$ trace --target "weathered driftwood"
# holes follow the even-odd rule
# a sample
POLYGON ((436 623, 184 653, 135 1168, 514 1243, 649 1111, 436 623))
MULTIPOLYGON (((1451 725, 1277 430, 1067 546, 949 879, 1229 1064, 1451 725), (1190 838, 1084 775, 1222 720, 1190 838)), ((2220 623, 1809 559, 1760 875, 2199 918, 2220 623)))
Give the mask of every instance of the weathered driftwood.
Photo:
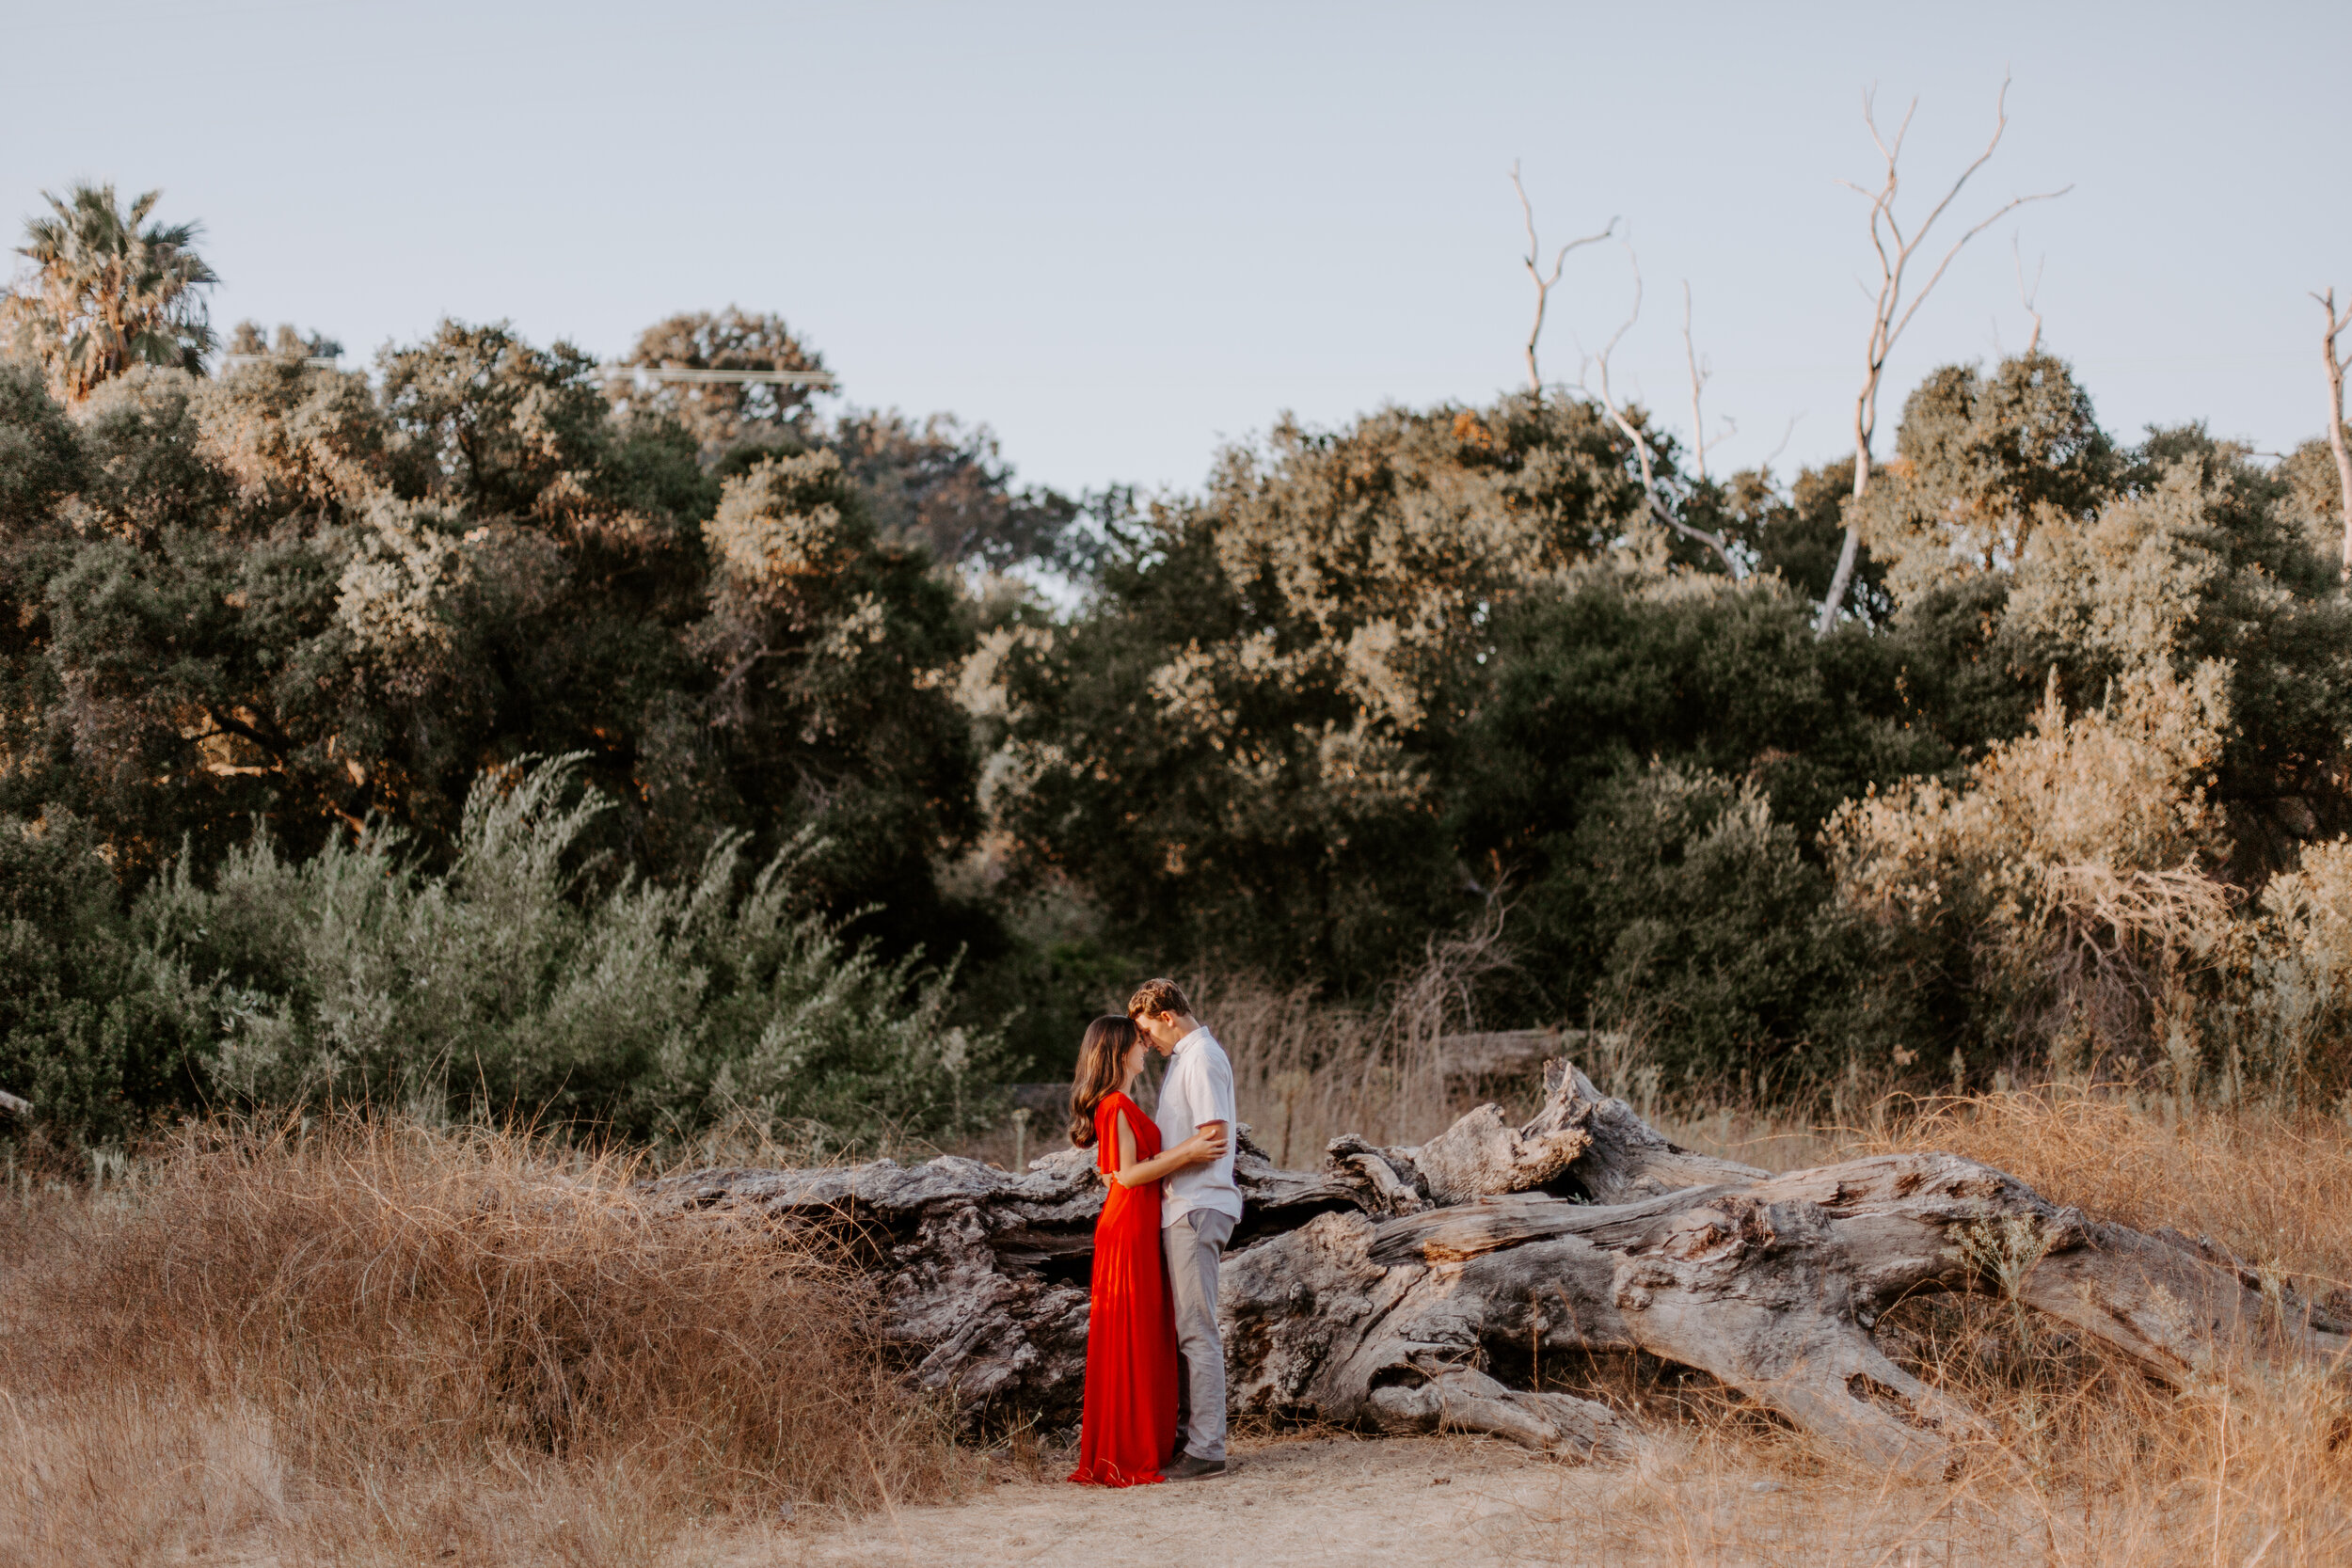
MULTIPOLYGON (((1548 1066, 1545 1105, 1519 1128, 1486 1104, 1412 1149, 1335 1139, 1321 1173, 1277 1170, 1244 1133, 1236 1166, 1246 1204, 1221 1278, 1231 1390, 1236 1407, 1402 1430, 1474 1429, 1573 1456, 1623 1448, 1633 1435, 1625 1417, 1594 1400, 1504 1385, 1494 1370, 1639 1352, 1703 1370, 1870 1464, 1936 1473, 1985 1425, 1973 1411, 1899 1369, 1873 1342, 1872 1324, 1893 1304, 1916 1292, 2014 1290, 2022 1301, 2132 1356, 2153 1376, 2181 1386, 2235 1376, 2245 1357, 2335 1357, 2350 1325, 2205 1243, 2100 1224, 1977 1162, 1937 1153, 1877 1156, 1780 1176, 1681 1150, 1563 1061, 1548 1066)), ((1019 1413, 1072 1420, 1081 1399, 1091 1229, 1103 1196, 1089 1153, 1064 1149, 1016 1174, 960 1158, 812 1171, 710 1170, 652 1183, 652 1196, 681 1209, 850 1235, 860 1261, 882 1276, 888 1333, 916 1357, 915 1375, 976 1419, 1019 1413)))

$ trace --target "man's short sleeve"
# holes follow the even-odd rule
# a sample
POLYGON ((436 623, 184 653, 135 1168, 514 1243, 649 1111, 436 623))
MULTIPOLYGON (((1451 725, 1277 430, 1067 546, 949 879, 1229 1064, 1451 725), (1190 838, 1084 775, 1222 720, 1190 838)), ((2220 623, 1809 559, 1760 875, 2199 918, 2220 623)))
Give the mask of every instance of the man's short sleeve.
POLYGON ((1232 1128, 1237 1121, 1234 1086, 1230 1061, 1220 1047, 1207 1062, 1207 1091, 1208 1114, 1198 1118, 1202 1121, 1220 1120, 1232 1128))

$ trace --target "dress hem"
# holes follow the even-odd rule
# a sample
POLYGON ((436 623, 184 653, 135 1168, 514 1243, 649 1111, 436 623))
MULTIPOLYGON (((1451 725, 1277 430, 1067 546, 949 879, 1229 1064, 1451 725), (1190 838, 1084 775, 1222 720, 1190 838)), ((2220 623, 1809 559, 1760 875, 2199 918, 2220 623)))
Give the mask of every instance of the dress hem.
POLYGON ((1093 1468, 1096 1474, 1089 1474, 1084 1466, 1065 1479, 1070 1483, 1097 1485, 1119 1488, 1165 1483, 1167 1478, 1155 1470, 1140 1473, 1124 1472, 1115 1465, 1098 1462, 1093 1468))

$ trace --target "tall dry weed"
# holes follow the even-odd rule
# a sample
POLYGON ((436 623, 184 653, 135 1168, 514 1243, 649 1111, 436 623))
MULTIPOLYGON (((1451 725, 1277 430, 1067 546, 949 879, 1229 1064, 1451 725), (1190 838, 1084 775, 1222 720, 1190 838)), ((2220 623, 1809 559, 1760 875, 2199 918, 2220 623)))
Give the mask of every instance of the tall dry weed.
POLYGON ((2008 1171, 2057 1202, 2074 1204, 2097 1217, 2148 1230, 2164 1227, 2210 1237, 2244 1258, 2344 1288, 2352 1280, 2352 1129, 2338 1118, 2256 1102, 2221 1107, 2121 1088, 2055 1085, 2024 1090, 1906 1102, 1885 1130, 1858 1139, 1862 1148, 1934 1148, 1961 1153, 2008 1171))
MULTIPOLYGON (((1647 1402, 1656 1440, 1638 1463, 1603 1480, 1597 1508, 1588 1487, 1572 1513, 1534 1513, 1520 1540, 1529 1560, 1608 1564, 2094 1564, 2123 1568, 2273 1568, 2352 1561, 2352 1410, 2340 1367, 2284 1368, 2244 1356, 2220 1377, 2181 1390, 2154 1382, 2137 1365, 2023 1307, 2015 1293, 2038 1259, 1991 1229, 1963 1241, 1995 1287, 1990 1295, 1904 1302, 1877 1325, 1881 1346, 1921 1377, 1987 1417, 1994 1433, 1945 1482, 1913 1485, 1858 1470, 1727 1392, 1647 1402)), ((1819 1132, 1812 1158, 1934 1148, 1979 1158, 2104 1219, 2209 1236, 2253 1262, 2325 1288, 2352 1273, 2352 1213, 2339 1200, 2352 1173, 2352 1131, 2337 1120, 2257 1107, 2180 1109, 2171 1100, 2074 1085, 1885 1105, 1872 1127, 1819 1132)))
POLYGON ((631 1196, 636 1164, 494 1132, 449 1133, 353 1121, 301 1135, 243 1128, 191 1129, 109 1192, 20 1200, 0 1223, 0 1377, 12 1440, 0 1446, 0 1563, 144 1562, 255 1533, 284 1560, 646 1562, 693 1515, 864 1505, 936 1491, 948 1453, 933 1413, 903 1392, 879 1352, 868 1287, 850 1269, 749 1227, 660 1217, 631 1196))
POLYGON ((1472 1102, 1450 1077, 1442 1043, 1448 1036, 1476 1028, 1476 1000, 1483 983, 1512 965, 1498 905, 1460 934, 1430 941, 1422 962, 1408 971, 1371 1006, 1336 1006, 1323 1001, 1311 986, 1279 987, 1248 975, 1210 976, 1194 982, 1189 990, 1202 1016, 1211 1021, 1233 1065, 1237 1113, 1279 1166, 1316 1165, 1328 1140, 1350 1132, 1382 1144, 1411 1144, 1435 1134, 1472 1102))

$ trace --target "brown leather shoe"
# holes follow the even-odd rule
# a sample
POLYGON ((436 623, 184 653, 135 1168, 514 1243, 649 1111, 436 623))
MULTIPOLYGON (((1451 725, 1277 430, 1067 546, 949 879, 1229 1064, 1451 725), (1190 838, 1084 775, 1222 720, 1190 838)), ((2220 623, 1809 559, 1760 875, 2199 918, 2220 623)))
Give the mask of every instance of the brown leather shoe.
POLYGON ((1227 1463, 1223 1460, 1204 1460, 1186 1453, 1182 1455, 1162 1469, 1165 1480, 1172 1481, 1220 1476, 1227 1472, 1227 1463))

